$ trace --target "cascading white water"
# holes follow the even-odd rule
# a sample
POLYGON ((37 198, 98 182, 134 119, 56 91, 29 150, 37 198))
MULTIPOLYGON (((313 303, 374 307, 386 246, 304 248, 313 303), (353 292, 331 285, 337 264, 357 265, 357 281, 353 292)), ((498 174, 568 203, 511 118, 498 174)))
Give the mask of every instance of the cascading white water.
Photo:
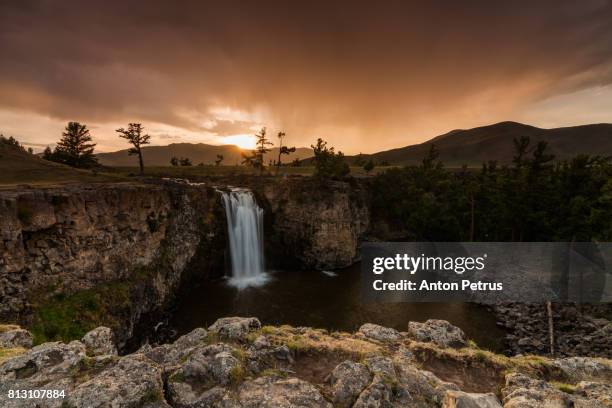
POLYGON ((267 276, 264 270, 263 241, 263 209, 259 207, 251 192, 244 189, 235 189, 229 192, 221 192, 227 220, 231 259, 232 276, 229 280, 230 284, 240 289, 250 286, 259 286, 267 282, 267 276))

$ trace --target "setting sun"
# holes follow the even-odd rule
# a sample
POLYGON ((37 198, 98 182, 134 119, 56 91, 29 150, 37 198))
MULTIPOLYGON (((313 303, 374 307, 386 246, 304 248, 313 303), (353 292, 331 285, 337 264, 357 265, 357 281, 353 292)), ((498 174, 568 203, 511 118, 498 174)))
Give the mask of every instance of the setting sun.
POLYGON ((243 135, 235 135, 223 137, 223 144, 232 144, 237 146, 243 149, 255 149, 255 137, 252 135, 241 134, 243 135))

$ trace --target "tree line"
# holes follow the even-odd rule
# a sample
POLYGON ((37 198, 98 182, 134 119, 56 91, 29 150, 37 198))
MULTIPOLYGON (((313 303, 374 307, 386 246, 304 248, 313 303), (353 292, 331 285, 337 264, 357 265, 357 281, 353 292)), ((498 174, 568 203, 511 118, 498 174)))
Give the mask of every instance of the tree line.
POLYGON ((393 220, 395 228, 408 232, 415 239, 437 241, 608 241, 612 239, 612 168, 610 157, 578 155, 569 160, 555 162, 545 141, 532 144, 527 136, 514 140, 515 153, 511 164, 501 166, 495 161, 485 162, 480 170, 463 169, 456 171, 446 169, 438 159, 438 152, 434 144, 420 165, 386 170, 371 179, 373 195, 373 215, 381 220, 393 220))

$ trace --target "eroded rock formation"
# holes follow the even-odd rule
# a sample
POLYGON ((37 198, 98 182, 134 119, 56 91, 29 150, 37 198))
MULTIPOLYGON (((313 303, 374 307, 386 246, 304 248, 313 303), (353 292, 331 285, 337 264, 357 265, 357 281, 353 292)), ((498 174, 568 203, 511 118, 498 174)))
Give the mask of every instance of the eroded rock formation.
MULTIPOLYGON (((106 329, 97 329, 80 341, 45 343, 0 362, 0 406, 10 408, 33 406, 33 400, 9 398, 9 389, 64 389, 65 398, 40 398, 35 401, 37 407, 78 408, 103 407, 216 407, 220 408, 367 407, 522 408, 535 407, 609 407, 612 400, 612 360, 586 358, 553 360, 541 357, 504 357, 471 346, 459 348, 443 347, 433 342, 421 342, 408 332, 398 332, 372 325, 354 334, 306 328, 262 326, 257 319, 233 317, 219 320, 208 329, 199 328, 179 338, 176 342, 155 347, 145 346, 134 353, 118 358, 106 329), (380 337, 376 333, 394 333, 380 337)), ((455 337, 461 330, 449 324, 436 324, 436 333, 444 338, 455 337)))
MULTIPOLYGON (((52 316, 59 316, 59 320, 75 320, 80 310, 88 310, 92 321, 82 323, 111 325, 122 342, 130 336, 134 325, 142 315, 161 306, 170 299, 177 289, 190 262, 198 258, 198 273, 205 274, 223 261, 225 227, 218 200, 212 189, 173 184, 123 184, 82 185, 48 188, 5 190, 0 195, 0 320, 25 322, 37 329, 37 335, 51 338, 61 334, 63 321, 53 322, 52 316), (48 313, 37 318, 37 313, 48 313)), ((79 323, 86 318, 79 315, 79 323)))

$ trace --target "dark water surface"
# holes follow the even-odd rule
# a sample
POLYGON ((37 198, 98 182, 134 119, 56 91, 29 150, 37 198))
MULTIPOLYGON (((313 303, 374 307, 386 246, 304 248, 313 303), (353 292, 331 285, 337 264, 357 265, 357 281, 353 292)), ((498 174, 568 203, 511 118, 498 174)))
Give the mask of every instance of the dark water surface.
POLYGON ((444 319, 463 329, 469 338, 475 340, 480 347, 502 352, 503 331, 496 326, 494 314, 484 307, 469 303, 362 303, 360 292, 360 266, 356 265, 333 273, 335 277, 319 271, 281 271, 271 272, 270 280, 264 286, 239 290, 227 284, 227 280, 211 281, 182 295, 170 325, 177 329, 180 335, 186 333, 197 327, 206 327, 214 322, 217 318, 229 316, 257 316, 263 324, 279 325, 306 326, 342 331, 355 331, 364 323, 373 323, 405 331, 409 321, 424 321, 428 319, 444 319))

